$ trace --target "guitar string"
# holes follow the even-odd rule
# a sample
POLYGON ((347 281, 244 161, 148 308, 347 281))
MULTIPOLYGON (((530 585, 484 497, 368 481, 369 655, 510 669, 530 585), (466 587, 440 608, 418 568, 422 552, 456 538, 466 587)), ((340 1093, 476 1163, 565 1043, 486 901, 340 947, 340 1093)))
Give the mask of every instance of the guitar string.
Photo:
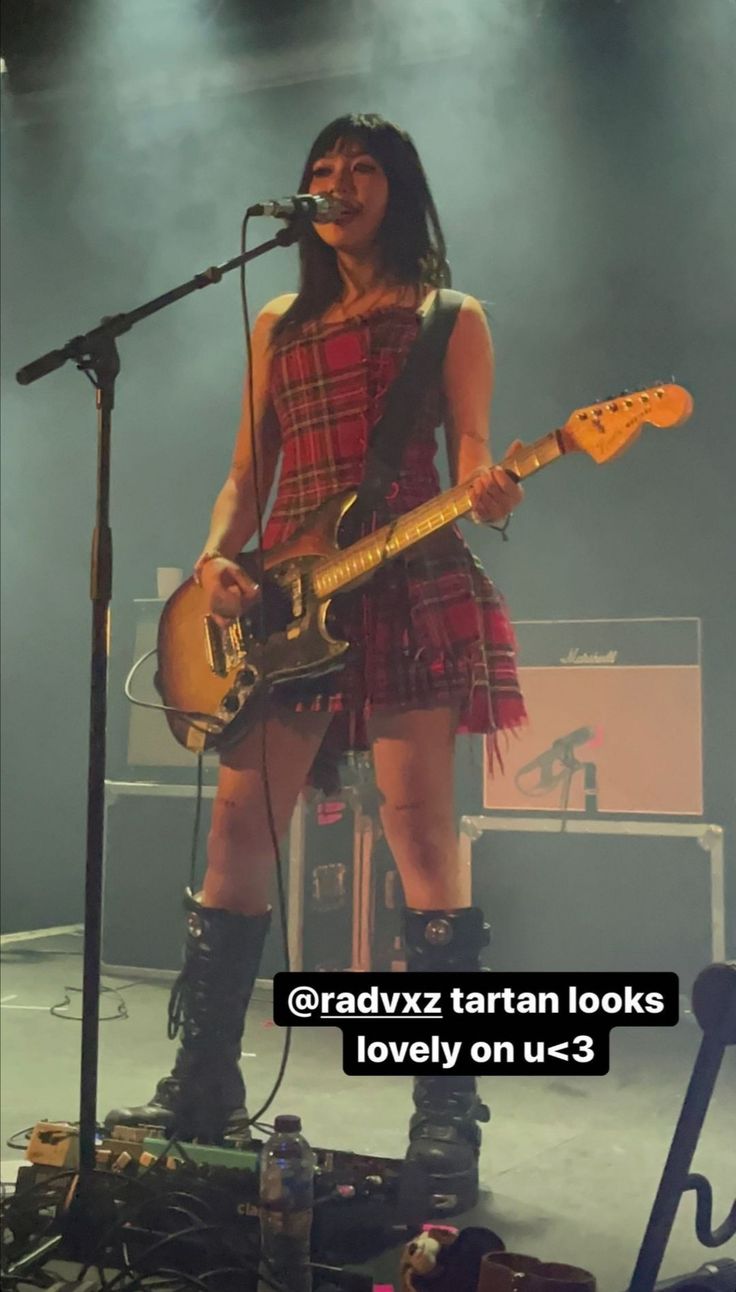
MULTIPOLYGON (((467 481, 463 482, 428 500, 411 512, 396 517, 389 527, 381 549, 377 549, 375 532, 360 539, 343 553, 325 558, 309 574, 310 585, 319 597, 318 583, 326 578, 333 578, 339 583, 340 571, 345 571, 350 579, 351 573, 350 560, 360 560, 361 555, 372 557, 375 564, 381 564, 386 558, 389 544, 398 526, 406 529, 406 539, 399 539, 406 546, 410 546, 432 533, 459 518, 473 507, 467 481), (429 521, 429 527, 424 533, 418 532, 423 523, 429 521)), ((560 437, 561 432, 557 429, 546 434, 530 445, 522 446, 508 463, 509 468, 513 467, 517 479, 524 479, 565 453, 560 437)), ((366 573, 370 568, 369 564, 357 573, 366 573)), ((507 464, 503 459, 499 465, 503 466, 507 464)), ((331 592, 340 590, 336 587, 331 592)))

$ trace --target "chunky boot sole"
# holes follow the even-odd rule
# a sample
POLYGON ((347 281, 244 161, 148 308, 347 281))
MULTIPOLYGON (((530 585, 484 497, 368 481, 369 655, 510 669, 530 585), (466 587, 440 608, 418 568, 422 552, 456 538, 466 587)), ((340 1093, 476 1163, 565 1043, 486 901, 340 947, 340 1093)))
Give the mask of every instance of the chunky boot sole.
MULTIPOLYGON (((405 1160, 414 1182, 414 1187, 427 1202, 431 1215, 438 1217, 453 1215, 470 1210, 477 1204, 479 1189, 479 1161, 481 1134, 478 1121, 489 1121, 490 1113, 472 1091, 447 1093, 447 1103, 442 1107, 442 1091, 434 1094, 434 1107, 415 1112, 410 1125, 410 1141, 405 1160), (463 1096, 467 1102, 464 1109, 458 1106, 463 1096)), ((421 1104, 429 1093, 419 1078, 415 1092, 421 1104)))
POLYGON ((108 1113, 104 1122, 105 1133, 109 1136, 116 1127, 128 1127, 132 1129, 150 1128, 165 1137, 175 1135, 184 1142, 190 1142, 196 1139, 203 1142, 218 1142, 225 1138, 236 1139, 242 1142, 250 1141, 253 1137, 247 1109, 237 1109, 230 1114, 223 1129, 198 1115, 190 1116, 156 1105, 145 1105, 126 1109, 116 1109, 108 1113))
POLYGON ((415 1168, 421 1182, 416 1187, 423 1201, 426 1200, 428 1218, 447 1218, 471 1211, 477 1205, 479 1193, 478 1163, 466 1170, 447 1173, 435 1171, 427 1171, 420 1162, 413 1162, 411 1158, 407 1157, 409 1168, 415 1168))
POLYGON ((197 1071, 185 1052, 180 1049, 173 1074, 159 1082, 151 1100, 147 1104, 112 1110, 105 1119, 105 1128, 108 1133, 116 1126, 153 1127, 166 1136, 175 1136, 183 1140, 220 1141, 226 1136, 241 1139, 251 1139, 248 1124, 249 1118, 245 1103, 245 1089, 236 1058, 231 1057, 224 1084, 214 1081, 214 1072, 205 1068, 197 1071))

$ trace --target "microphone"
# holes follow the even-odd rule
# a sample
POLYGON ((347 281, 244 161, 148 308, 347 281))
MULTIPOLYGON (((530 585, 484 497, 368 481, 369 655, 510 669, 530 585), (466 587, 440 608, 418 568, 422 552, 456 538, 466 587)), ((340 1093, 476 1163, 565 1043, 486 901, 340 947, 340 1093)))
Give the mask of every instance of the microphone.
POLYGON ((551 747, 555 751, 562 749, 574 748, 593 739, 596 733, 594 729, 588 726, 585 726, 575 730, 562 737, 556 738, 551 747))
POLYGON ((250 216, 267 216, 285 219, 303 218, 316 223, 331 222, 340 216, 347 214, 348 210, 338 198, 328 195, 299 194, 278 200, 268 201, 251 206, 246 213, 250 216))

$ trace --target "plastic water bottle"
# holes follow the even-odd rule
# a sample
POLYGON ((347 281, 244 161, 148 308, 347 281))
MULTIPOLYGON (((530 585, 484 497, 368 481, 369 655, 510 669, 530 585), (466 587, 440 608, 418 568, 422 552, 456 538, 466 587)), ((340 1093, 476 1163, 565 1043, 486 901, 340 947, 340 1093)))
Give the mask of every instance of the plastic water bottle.
POLYGON ((260 1159, 260 1197, 261 1259, 265 1274, 280 1282, 292 1292, 311 1292, 310 1239, 313 1213, 315 1156, 301 1132, 301 1120, 297 1115, 276 1116, 274 1132, 263 1146, 260 1159))

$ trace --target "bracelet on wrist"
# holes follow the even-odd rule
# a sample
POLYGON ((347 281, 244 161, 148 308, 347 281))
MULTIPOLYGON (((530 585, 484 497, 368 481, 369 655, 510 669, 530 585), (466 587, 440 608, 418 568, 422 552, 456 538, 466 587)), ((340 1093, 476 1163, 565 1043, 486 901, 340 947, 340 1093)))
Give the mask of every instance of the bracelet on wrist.
POLYGON ((511 521, 513 513, 509 512, 500 524, 493 521, 486 521, 479 517, 473 509, 469 514, 472 521, 476 524, 492 529, 501 534, 503 540, 508 541, 507 531, 511 521))
POLYGON ((201 586, 201 571, 208 562, 214 559, 227 559, 221 551, 217 549, 208 549, 202 553, 195 563, 193 570, 192 576, 197 586, 201 586))

